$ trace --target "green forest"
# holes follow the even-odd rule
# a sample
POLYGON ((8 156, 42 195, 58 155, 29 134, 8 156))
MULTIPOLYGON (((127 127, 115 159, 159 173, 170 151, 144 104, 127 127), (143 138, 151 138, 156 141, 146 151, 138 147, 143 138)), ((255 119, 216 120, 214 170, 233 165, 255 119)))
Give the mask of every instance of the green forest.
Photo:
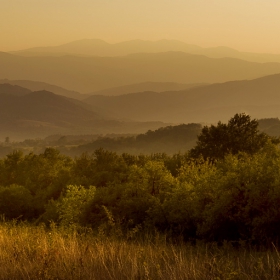
POLYGON ((194 147, 187 152, 170 155, 163 153, 155 153, 148 155, 133 155, 126 153, 120 154, 100 148, 91 153, 85 153, 74 158, 61 154, 58 150, 51 147, 39 154, 31 153, 25 154, 21 151, 14 150, 0 160, 0 212, 5 220, 28 221, 36 225, 44 224, 49 227, 52 223, 64 227, 73 227, 77 229, 89 228, 97 233, 101 232, 108 233, 113 229, 117 229, 124 234, 135 232, 160 232, 171 238, 182 238, 186 241, 194 242, 198 240, 220 242, 227 241, 238 242, 242 240, 250 244, 269 244, 278 242, 280 235, 278 228, 280 219, 280 161, 279 138, 270 136, 258 130, 259 123, 246 114, 237 114, 225 124, 220 122, 216 125, 203 127, 194 147))

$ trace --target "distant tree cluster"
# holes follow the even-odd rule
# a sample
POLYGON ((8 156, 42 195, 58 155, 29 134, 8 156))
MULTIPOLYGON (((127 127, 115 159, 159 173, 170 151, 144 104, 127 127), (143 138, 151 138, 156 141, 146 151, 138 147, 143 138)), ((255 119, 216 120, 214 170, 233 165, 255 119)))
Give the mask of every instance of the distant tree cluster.
POLYGON ((264 133, 260 133, 258 129, 259 122, 254 119, 252 121, 250 116, 243 113, 241 114, 237 114, 229 120, 228 124, 224 124, 220 122, 215 126, 213 125, 203 127, 202 132, 198 136, 197 145, 190 151, 191 157, 197 157, 201 155, 205 159, 219 159, 223 158, 228 154, 232 154, 234 155, 240 152, 244 152, 251 155, 257 152, 267 143, 269 139, 274 143, 280 143, 278 138, 271 137, 264 133))
POLYGON ((154 131, 149 130, 146 133, 133 136, 105 137, 101 137, 89 143, 75 147, 66 148, 60 147, 60 149, 63 153, 71 156, 75 156, 79 155, 83 152, 93 152, 101 147, 105 149, 121 153, 126 152, 124 153, 136 154, 165 153, 171 155, 178 152, 186 152, 194 146, 197 135, 201 132, 202 126, 199 124, 192 123, 188 124, 184 124, 173 126, 162 127, 154 131))
POLYGON ((94 230, 108 232, 113 227, 120 227, 124 233, 136 229, 146 231, 158 230, 173 236, 182 236, 187 240, 201 239, 214 241, 233 240, 243 240, 260 243, 277 241, 280 236, 279 228, 280 218, 279 204, 280 200, 280 151, 278 146, 279 140, 258 132, 258 123, 245 114, 234 115, 227 125, 220 123, 216 126, 204 127, 198 138, 197 146, 188 153, 178 153, 171 156, 161 153, 146 155, 132 155, 128 153, 118 154, 101 148, 90 154, 85 153, 73 159, 63 155, 56 149, 48 148, 41 154, 30 153, 26 155, 19 151, 13 151, 0 160, 0 213, 8 219, 24 219, 38 224, 53 221, 62 226, 90 227, 94 230))

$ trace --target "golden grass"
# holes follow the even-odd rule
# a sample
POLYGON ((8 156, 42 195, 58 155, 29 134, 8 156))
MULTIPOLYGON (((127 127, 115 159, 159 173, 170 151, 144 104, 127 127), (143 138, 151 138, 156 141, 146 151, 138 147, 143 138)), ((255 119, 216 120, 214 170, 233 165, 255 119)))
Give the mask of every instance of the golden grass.
POLYGON ((102 236, 95 236, 91 233, 78 234, 73 231, 67 232, 54 227, 49 232, 42 226, 31 226, 24 224, 1 223, 0 228, 0 279, 90 279, 104 280, 115 279, 121 280, 126 279, 134 280, 147 279, 201 279, 205 280, 234 279, 280 279, 279 269, 280 259, 277 250, 271 251, 251 251, 244 248, 234 249, 229 244, 219 247, 214 244, 202 244, 194 246, 187 244, 168 244, 165 239, 158 236, 153 238, 147 237, 140 240, 129 241, 124 239, 110 238, 102 236))

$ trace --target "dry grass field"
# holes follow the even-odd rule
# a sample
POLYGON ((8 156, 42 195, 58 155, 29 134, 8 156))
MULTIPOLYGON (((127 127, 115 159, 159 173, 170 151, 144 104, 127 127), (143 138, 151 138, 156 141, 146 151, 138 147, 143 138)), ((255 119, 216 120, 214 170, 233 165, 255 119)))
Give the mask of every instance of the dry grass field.
POLYGON ((214 244, 203 244, 193 245, 181 243, 171 244, 162 236, 139 238, 130 241, 125 238, 109 237, 102 235, 95 235, 91 232, 78 234, 74 231, 65 231, 53 226, 49 231, 42 226, 31 226, 24 223, 20 224, 2 222, 0 226, 0 279, 68 279, 90 279, 103 280, 116 279, 120 280, 125 279, 135 280, 146 279, 164 279, 169 280, 174 279, 210 279, 216 280, 223 279, 279 279, 280 257, 276 248, 272 250, 257 250, 241 248, 235 249, 228 243, 221 246, 214 244))

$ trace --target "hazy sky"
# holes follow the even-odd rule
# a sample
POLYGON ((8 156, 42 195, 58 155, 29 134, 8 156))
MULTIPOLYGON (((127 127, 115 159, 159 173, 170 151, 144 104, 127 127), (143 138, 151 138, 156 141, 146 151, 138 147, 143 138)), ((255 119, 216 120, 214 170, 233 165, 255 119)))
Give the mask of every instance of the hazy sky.
POLYGON ((177 39, 192 44, 196 44, 204 47, 224 45, 245 51, 266 52, 280 53, 280 0, 275 0, 0 0, 0 51, 16 50, 31 47, 57 45, 80 39, 91 38, 102 39, 112 43, 126 40, 137 39, 153 40, 164 39, 177 39))

